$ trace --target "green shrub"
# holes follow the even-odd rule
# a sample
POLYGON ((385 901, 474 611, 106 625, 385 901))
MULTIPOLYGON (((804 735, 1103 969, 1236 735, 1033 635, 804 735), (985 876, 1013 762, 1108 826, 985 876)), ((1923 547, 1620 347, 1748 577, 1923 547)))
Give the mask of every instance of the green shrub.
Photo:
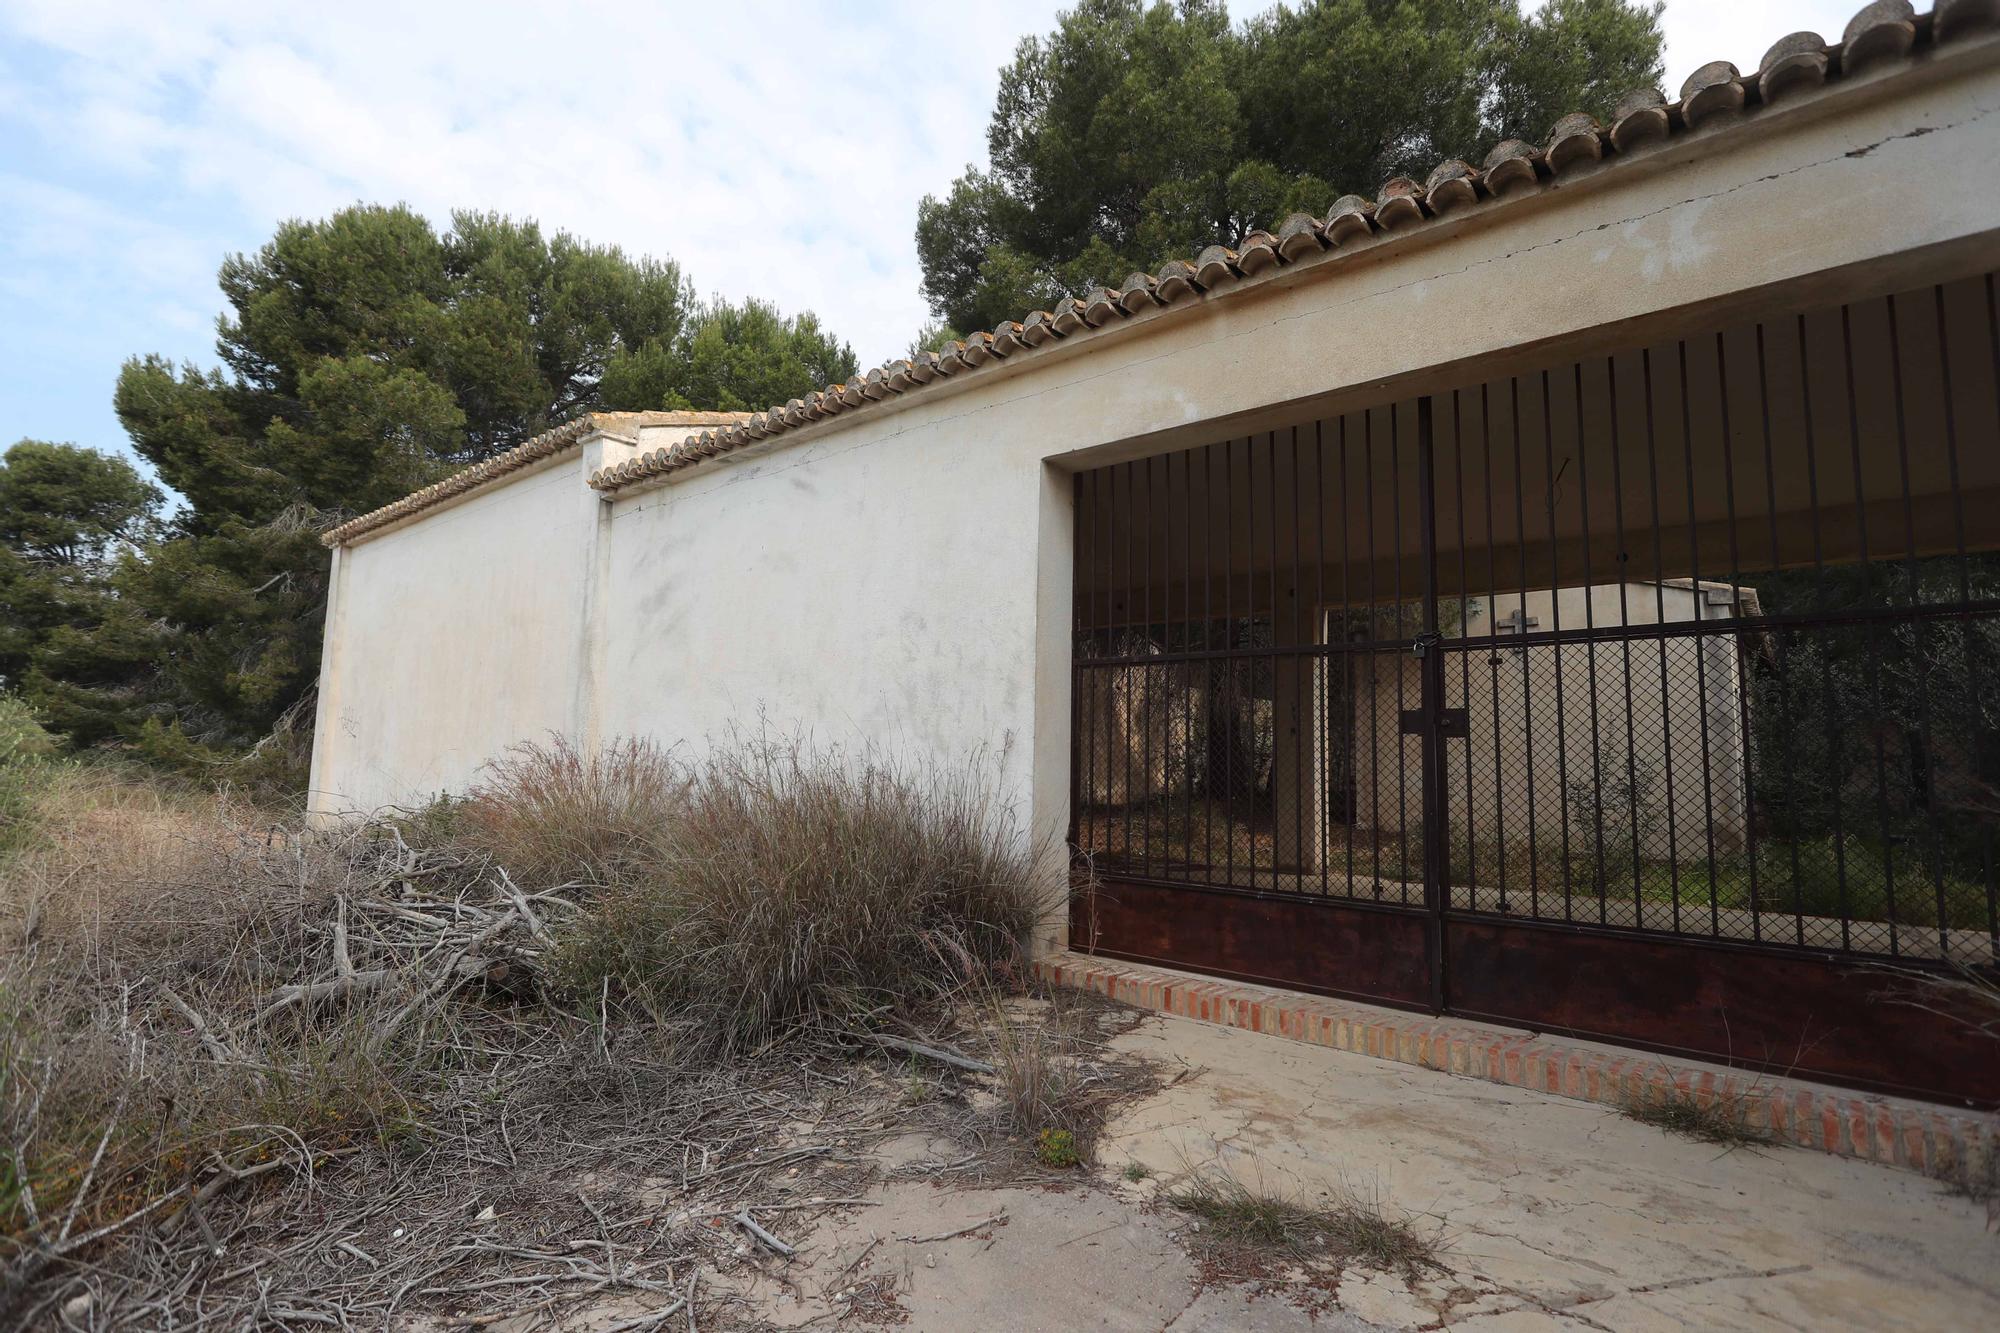
POLYGON ((1036 1147, 1036 1158, 1042 1165, 1057 1169, 1068 1169, 1077 1166, 1081 1159, 1074 1134, 1069 1130, 1053 1128, 1044 1128, 1037 1134, 1036 1147))
POLYGON ((45 780, 60 746, 25 702, 14 696, 0 693, 0 859, 19 851, 29 840, 35 792, 45 780))

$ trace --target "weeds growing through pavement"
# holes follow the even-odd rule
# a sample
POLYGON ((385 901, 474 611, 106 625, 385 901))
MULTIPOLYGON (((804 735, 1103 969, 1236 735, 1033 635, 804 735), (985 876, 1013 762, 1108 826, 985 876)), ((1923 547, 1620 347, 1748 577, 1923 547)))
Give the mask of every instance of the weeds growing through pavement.
POLYGON ((1254 1266, 1276 1259, 1304 1265, 1353 1265, 1395 1272, 1411 1278, 1439 1268, 1438 1256, 1444 1242, 1440 1231, 1421 1225, 1418 1219, 1395 1212, 1378 1198, 1349 1189, 1324 1202, 1311 1202, 1286 1191, 1248 1183, 1219 1163, 1192 1171, 1185 1181, 1164 1195, 1166 1203, 1199 1224, 1197 1246, 1215 1256, 1244 1255, 1254 1266))
POLYGON ((1705 1096, 1691 1087, 1671 1082, 1664 1087, 1645 1091, 1625 1102, 1620 1109, 1628 1117, 1672 1134, 1702 1142, 1734 1147, 1762 1146, 1774 1142, 1771 1132, 1749 1123, 1748 1114, 1751 1098, 1741 1091, 1721 1091, 1705 1096))

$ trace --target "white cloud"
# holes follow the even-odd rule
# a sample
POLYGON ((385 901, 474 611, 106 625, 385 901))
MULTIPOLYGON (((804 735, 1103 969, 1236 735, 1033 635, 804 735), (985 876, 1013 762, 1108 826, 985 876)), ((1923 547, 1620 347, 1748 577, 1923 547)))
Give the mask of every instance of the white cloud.
MULTIPOLYGON (((225 251, 256 246, 282 217, 317 216, 354 200, 406 201, 442 223, 451 207, 495 209, 682 262, 704 291, 814 309, 870 363, 896 353, 925 317, 913 240, 916 203, 982 156, 998 70, 1022 35, 1052 27, 1055 0, 996 6, 908 3, 820 7, 760 0, 721 4, 359 3, 314 6, 187 0, 172 5, 0 0, 0 254, 8 261, 7 304, 53 300, 96 325, 104 399, 119 355, 142 350, 199 353, 215 295, 213 269, 225 251)), ((1834 36, 1857 0, 1672 0, 1667 14, 1670 91, 1695 65, 1721 57, 1747 67, 1783 32, 1817 25, 1834 36)))
POLYGON ((723 6, 549 5, 300 7, 31 5, 13 10, 13 30, 59 53, 64 101, 33 116, 45 136, 69 141, 94 170, 160 183, 236 213, 258 235, 281 217, 318 214, 355 199, 405 200, 440 221, 454 205, 532 215, 590 238, 677 257, 707 291, 770 296, 789 308, 814 307, 866 357, 888 356, 924 318, 912 237, 916 202, 980 155, 998 70, 1020 32, 1048 27, 1054 5, 940 14, 937 6, 868 7, 840 20, 790 4, 748 3, 723 6))

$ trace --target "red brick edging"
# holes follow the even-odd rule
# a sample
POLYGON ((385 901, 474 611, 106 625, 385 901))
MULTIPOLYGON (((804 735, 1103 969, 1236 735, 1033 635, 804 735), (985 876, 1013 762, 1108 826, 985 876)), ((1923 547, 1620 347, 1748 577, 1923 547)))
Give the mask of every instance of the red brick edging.
POLYGON ((1138 1007, 1597 1103, 1620 1107, 1675 1087, 1707 1103, 1732 1098, 1746 1126, 1771 1131, 1779 1141, 1965 1183, 1991 1181, 2000 1165, 2000 1116, 1854 1092, 1815 1083, 1448 1018, 1444 1019, 1073 953, 1061 953, 1036 960, 1035 974, 1051 984, 1089 990, 1138 1007))

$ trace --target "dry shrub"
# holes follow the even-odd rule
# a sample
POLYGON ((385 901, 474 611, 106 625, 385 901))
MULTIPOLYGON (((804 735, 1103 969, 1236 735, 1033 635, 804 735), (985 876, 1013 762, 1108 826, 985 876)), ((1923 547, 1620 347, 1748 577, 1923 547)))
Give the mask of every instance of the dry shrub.
POLYGON ((31 805, 32 836, 0 869, 0 1277, 36 1258, 27 1241, 60 1249, 60 1235, 80 1235, 225 1163, 232 1170, 281 1157, 345 1151, 392 1134, 410 1114, 409 1069, 394 1067, 402 1053, 372 1049, 353 1010, 301 1011, 265 1025, 253 1020, 279 986, 311 974, 325 960, 333 905, 381 881, 381 848, 394 842, 381 828, 308 835, 249 805, 117 769, 70 765, 50 768, 31 805), (214 1039, 233 1050, 222 1060, 185 1015, 202 1013, 214 1039))
POLYGON ((707 1077, 693 1058, 747 1050, 810 1030, 849 1030, 928 1007, 1012 958, 1038 913, 1030 849, 1012 835, 973 768, 945 776, 811 753, 801 746, 747 746, 690 767, 640 742, 588 759, 561 745, 517 749, 495 766, 470 801, 419 817, 310 830, 248 803, 90 767, 51 765, 30 796, 26 840, 0 864, 0 1326, 8 1326, 10 1299, 42 1301, 116 1242, 138 1263, 176 1226, 175 1246, 199 1242, 196 1192, 248 1206, 244 1179, 287 1180, 300 1208, 324 1171, 397 1173, 404 1162, 487 1133, 506 1141, 508 1113, 559 1123, 594 1105, 622 1121, 646 1078, 707 1077))
POLYGON ((1080 1073, 1076 1061, 1062 1050, 1062 1036, 1055 1024, 1022 1020, 995 1003, 988 1006, 997 1099, 996 1109, 1007 1130, 1025 1139, 1051 1129, 1075 1134, 1081 1128, 1080 1073))
POLYGON ((1069 1134, 1084 1161, 1093 1158, 1097 1136, 1110 1105, 1133 1090, 1134 1069, 1105 1058, 1103 1019, 1116 1025, 1126 1021, 1116 1007, 1095 997, 1051 991, 1039 999, 1012 999, 988 988, 981 999, 982 1029, 987 1035, 987 1058, 994 1068, 995 1114, 1002 1128, 1017 1141, 1031 1141, 1047 1130, 1069 1134))
POLYGON ((452 826, 523 882, 547 886, 570 883, 606 885, 632 877, 650 859, 646 852, 659 828, 686 808, 687 776, 666 751, 647 740, 625 738, 594 754, 581 754, 562 736, 547 743, 517 745, 487 765, 480 783, 453 812, 452 826))
POLYGON ((1046 905, 1036 886, 1034 849, 1007 823, 979 764, 949 770, 901 766, 875 757, 813 750, 799 742, 752 741, 722 750, 681 772, 677 809, 645 830, 628 874, 608 884, 566 945, 560 971, 582 998, 608 990, 681 1028, 689 1049, 740 1053, 799 1030, 841 1031, 874 1025, 890 1012, 929 1008, 1015 959, 1046 905))

